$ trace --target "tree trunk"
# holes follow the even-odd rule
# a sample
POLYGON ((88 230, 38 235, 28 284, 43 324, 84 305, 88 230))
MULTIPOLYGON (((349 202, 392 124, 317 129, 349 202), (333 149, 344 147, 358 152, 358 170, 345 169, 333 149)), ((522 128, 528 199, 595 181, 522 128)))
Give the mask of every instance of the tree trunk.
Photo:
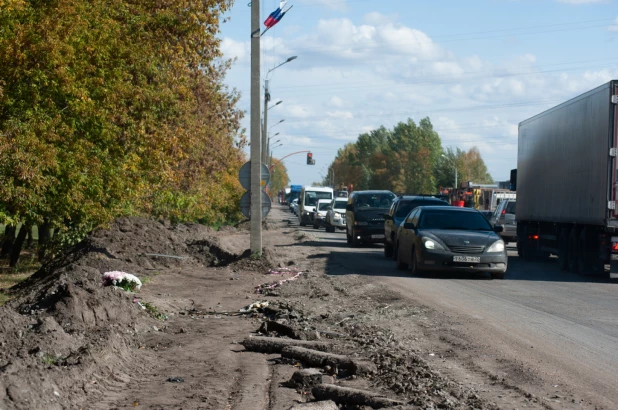
POLYGON ((10 261, 9 266, 13 268, 17 265, 22 248, 26 237, 29 230, 31 230, 31 225, 25 226, 27 225, 22 225, 21 229, 20 229, 16 239, 11 250, 10 257, 10 261))
POLYGON ((34 229, 30 228, 27 233, 26 245, 26 249, 31 249, 33 244, 33 230, 34 229))
POLYGON ((38 256, 39 262, 43 263, 45 260, 49 242, 51 238, 51 226, 50 222, 46 219, 42 224, 38 226, 38 256))
POLYGON ((2 244, 2 248, 0 252, 0 258, 6 258, 10 255, 11 251, 15 238, 15 233, 16 229, 15 226, 6 226, 5 231, 4 238, 2 244))

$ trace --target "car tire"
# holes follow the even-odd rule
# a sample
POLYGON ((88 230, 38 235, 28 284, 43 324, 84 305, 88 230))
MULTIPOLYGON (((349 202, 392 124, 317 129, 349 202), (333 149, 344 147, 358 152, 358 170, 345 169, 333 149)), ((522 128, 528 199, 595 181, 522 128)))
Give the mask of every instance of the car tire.
POLYGON ((393 240, 393 249, 391 257, 395 262, 397 258, 397 254, 398 250, 397 244, 395 240, 393 240))
POLYGON ((415 249, 413 248, 411 252, 411 275, 414 276, 415 276, 421 273, 417 265, 417 261, 415 249))
POLYGON ((398 245, 398 250, 396 259, 397 267, 398 269, 403 271, 407 270, 409 266, 408 264, 401 261, 400 251, 398 245))
POLYGON ((505 273, 506 272, 492 272, 491 275, 492 279, 494 279, 499 280, 504 279, 505 273))
POLYGON ((385 240, 384 247, 384 256, 387 258, 391 258, 393 253, 393 245, 390 243, 386 241, 385 240))

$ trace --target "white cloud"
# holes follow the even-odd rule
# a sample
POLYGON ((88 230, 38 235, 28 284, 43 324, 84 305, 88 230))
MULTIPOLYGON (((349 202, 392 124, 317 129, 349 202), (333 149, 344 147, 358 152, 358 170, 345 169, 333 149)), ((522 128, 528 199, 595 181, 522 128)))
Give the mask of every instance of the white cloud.
POLYGON ((613 24, 608 27, 608 29, 609 31, 618 32, 618 17, 614 20, 613 24))
MULTIPOLYGON (((284 100, 278 108, 269 112, 269 124, 285 117, 286 122, 276 128, 287 152, 299 151, 309 147, 320 164, 329 164, 345 143, 355 141, 359 134, 373 130, 382 125, 390 129, 398 122, 411 118, 418 122, 421 118, 430 117, 443 140, 443 145, 468 149, 474 146, 478 147, 493 177, 498 180, 506 180, 510 169, 516 167, 518 122, 618 76, 618 67, 595 70, 561 72, 548 63, 547 56, 529 52, 518 46, 519 53, 505 52, 501 59, 478 51, 461 55, 437 43, 425 32, 400 23, 396 15, 368 13, 359 24, 348 18, 322 19, 313 27, 298 34, 289 34, 279 38, 263 39, 263 66, 272 67, 294 54, 298 59, 271 73, 270 89, 273 100, 284 100)), ((231 70, 239 74, 235 84, 243 93, 242 106, 248 107, 249 89, 249 42, 242 43, 224 40, 225 56, 239 56, 239 63, 231 70)), ((310 167, 289 169, 293 182, 308 183, 319 179, 310 167)))

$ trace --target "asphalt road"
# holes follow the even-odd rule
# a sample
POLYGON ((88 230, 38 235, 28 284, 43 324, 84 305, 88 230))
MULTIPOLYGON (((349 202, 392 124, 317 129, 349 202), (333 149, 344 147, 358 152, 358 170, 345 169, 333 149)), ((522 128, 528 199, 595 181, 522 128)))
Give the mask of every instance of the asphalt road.
MULTIPOLYGON (((618 285, 602 277, 586 277, 559 271, 555 257, 544 263, 525 262, 518 258, 514 248, 509 246, 509 267, 504 280, 492 280, 489 275, 481 274, 464 275, 436 274, 413 277, 396 269, 395 262, 384 257, 382 245, 369 245, 354 249, 346 244, 344 231, 331 233, 306 227, 305 229, 318 237, 321 249, 328 255, 327 272, 333 275, 357 274, 378 277, 382 283, 410 299, 443 313, 460 325, 456 330, 471 344, 491 345, 492 355, 520 365, 538 385, 540 394, 547 394, 547 386, 554 389, 557 397, 576 397, 569 407, 617 409, 618 405, 618 285)), ((479 359, 480 365, 492 365, 479 359)), ((285 213, 292 220, 293 214, 285 213)))

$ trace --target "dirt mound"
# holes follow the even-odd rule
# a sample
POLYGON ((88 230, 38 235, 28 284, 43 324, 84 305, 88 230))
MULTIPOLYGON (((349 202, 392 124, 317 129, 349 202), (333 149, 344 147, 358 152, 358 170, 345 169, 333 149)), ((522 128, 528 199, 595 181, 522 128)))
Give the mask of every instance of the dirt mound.
POLYGON ((0 309, 0 401, 2 409, 63 408, 78 408, 87 393, 90 400, 116 382, 102 373, 122 375, 131 358, 131 349, 136 348, 141 334, 156 324, 156 320, 138 305, 134 294, 115 287, 103 287, 102 274, 108 271, 122 271, 132 273, 143 278, 159 270, 189 266, 209 266, 229 264, 240 259, 243 255, 232 249, 222 249, 213 229, 197 224, 172 226, 144 218, 120 218, 107 229, 97 229, 86 239, 46 265, 28 279, 10 291, 18 296, 0 309))

